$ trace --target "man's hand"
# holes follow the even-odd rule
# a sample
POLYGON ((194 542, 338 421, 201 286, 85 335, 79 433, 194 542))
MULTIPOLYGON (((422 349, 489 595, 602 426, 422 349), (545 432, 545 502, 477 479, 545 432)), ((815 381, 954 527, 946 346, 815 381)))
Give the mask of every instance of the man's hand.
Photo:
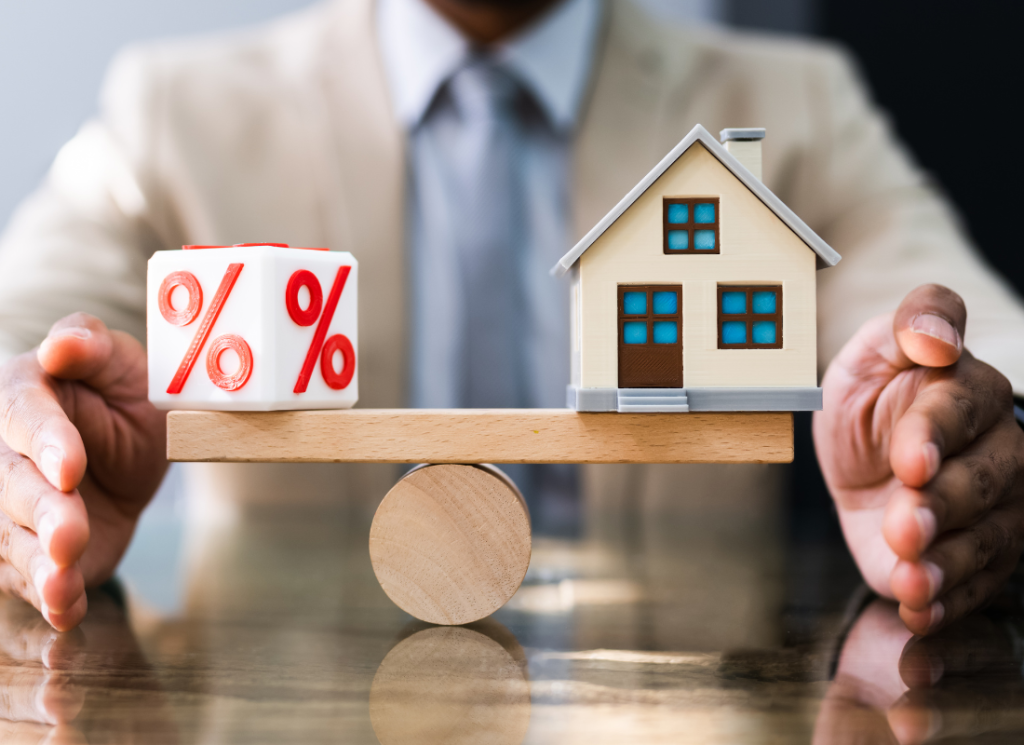
POLYGON ((845 537, 866 581, 878 594, 900 601, 900 615, 909 629, 920 634, 931 633, 985 604, 1008 578, 1024 548, 1024 434, 1013 418, 1012 391, 1006 378, 962 348, 967 312, 960 297, 946 288, 928 284, 909 293, 895 314, 867 321, 831 364, 824 378, 824 410, 814 416, 814 442, 825 479, 836 502, 845 537))
POLYGON ((0 368, 0 590, 19 596, 34 605, 54 628, 65 631, 77 625, 87 612, 85 589, 107 581, 127 547, 139 515, 156 490, 166 470, 165 447, 165 416, 148 402, 146 355, 138 341, 122 332, 108 330, 97 318, 77 313, 58 322, 38 349, 20 356, 0 368))

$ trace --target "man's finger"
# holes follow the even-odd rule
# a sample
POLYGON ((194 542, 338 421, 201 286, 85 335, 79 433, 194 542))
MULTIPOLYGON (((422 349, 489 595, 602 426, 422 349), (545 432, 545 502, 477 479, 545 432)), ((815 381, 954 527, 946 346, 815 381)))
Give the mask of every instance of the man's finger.
POLYGON ((1019 557, 1024 540, 1021 534, 1022 511, 1019 505, 1011 505, 1004 508, 997 508, 981 521, 964 530, 956 531, 941 537, 923 554, 918 562, 900 561, 893 570, 890 584, 897 599, 912 610, 924 610, 931 602, 963 584, 992 564, 1003 565, 1010 557, 1015 560, 1019 557))
MULTIPOLYGON (((165 413, 157 411, 148 400, 148 381, 146 352, 138 340, 121 331, 109 331, 99 320, 83 314, 76 314, 59 322, 37 352, 37 362, 62 393, 62 403, 81 440, 93 458, 92 466, 105 474, 107 482, 120 476, 109 470, 110 457, 119 456, 122 446, 141 445, 152 453, 163 452, 165 413)), ((83 477, 76 473, 78 484, 83 477)))
POLYGON ((81 437, 62 406, 52 380, 41 369, 32 354, 28 352, 4 368, 4 374, 0 379, 0 439, 18 453, 30 457, 51 484, 62 491, 69 491, 75 487, 84 474, 86 466, 86 452, 81 437))
MULTIPOLYGON (((893 590, 900 603, 900 616, 912 632, 923 634, 938 630, 988 603, 1014 570, 1021 553, 1021 539, 1007 531, 1008 510, 995 510, 992 515, 974 528, 960 532, 937 543, 920 564, 899 563, 893 571, 893 590), (912 571, 918 572, 914 581, 907 580, 912 571), (922 587, 921 576, 929 576, 922 587)), ((1019 516, 1011 519, 1020 522, 1019 516)))
POLYGON ((138 342, 122 333, 114 334, 97 318, 78 312, 58 321, 35 354, 25 354, 5 370, 6 374, 0 381, 0 438, 18 452, 30 457, 51 484, 63 491, 71 491, 82 479, 86 466, 86 454, 82 436, 74 424, 76 417, 77 389, 59 381, 80 379, 103 395, 111 388, 113 393, 145 397, 145 390, 117 391, 129 380, 134 387, 144 385, 145 375, 129 375, 129 368, 145 363, 138 342))
MULTIPOLYGON (((0 592, 9 595, 20 598, 34 607, 41 613, 46 621, 55 629, 62 632, 70 631, 76 627, 85 616, 88 606, 87 594, 83 591, 80 596, 64 613, 57 613, 48 607, 41 609, 42 604, 38 593, 32 582, 28 581, 16 568, 4 561, 0 561, 0 592)), ((67 577, 73 570, 62 570, 67 577)), ((79 571, 78 577, 82 578, 79 571)), ((84 582, 79 582, 84 586, 84 582)))
POLYGON ((40 346, 36 356, 47 373, 63 379, 82 380, 97 376, 109 362, 114 348, 110 332, 98 318, 84 313, 75 313, 61 319, 54 324, 40 346))
POLYGON ((41 475, 32 461, 10 449, 0 442, 0 511, 20 526, 34 531, 42 549, 57 567, 68 567, 76 563, 84 552, 89 540, 89 519, 83 500, 77 492, 65 493, 57 490, 41 475))
POLYGON ((958 294, 941 285, 931 284, 921 286, 910 292, 901 303, 894 317, 893 330, 901 350, 913 363, 928 367, 944 367, 955 363, 962 352, 967 313, 965 304, 958 294))
POLYGON ((57 322, 39 348, 36 358, 44 371, 55 378, 63 380, 80 380, 105 399, 147 399, 146 353, 140 342, 126 332, 109 330, 99 319, 84 313, 76 313, 57 322))
POLYGON ((976 523, 1008 496, 1021 478, 1023 464, 1011 454, 1024 451, 1024 434, 1014 422, 1008 421, 991 429, 960 455, 945 460, 936 476, 922 489, 902 487, 894 493, 887 507, 882 530, 888 544, 901 559, 916 562, 935 539, 949 531, 968 527, 976 523))
POLYGON ((895 425, 891 439, 890 462, 894 474, 908 486, 922 487, 938 473, 942 459, 961 452, 1001 420, 1009 421, 1012 411, 1012 389, 1008 380, 996 370, 966 354, 949 375, 940 373, 937 379, 924 382, 916 394, 913 403, 895 425))
POLYGON ((48 622, 59 630, 66 630, 77 624, 79 618, 66 627, 68 616, 85 596, 84 578, 76 566, 63 568, 57 567, 44 553, 35 534, 18 525, 0 512, 0 557, 5 563, 0 566, 0 590, 12 592, 34 605, 48 622))
POLYGON ((970 581, 960 586, 922 610, 914 610, 903 604, 899 605, 899 613, 907 628, 916 634, 923 635, 931 634, 985 606, 988 602, 1002 586, 1012 571, 1012 567, 999 566, 984 570, 975 575, 970 581))
MULTIPOLYGON (((891 472, 892 465, 888 446, 896 424, 914 401, 918 390, 937 370, 917 363, 941 363, 944 378, 953 376, 943 368, 960 358, 966 313, 956 294, 935 285, 927 285, 910 292, 895 313, 879 316, 864 323, 830 364, 823 381, 824 410, 814 416, 814 434, 819 460, 830 489, 876 483, 891 472), (922 347, 936 347, 951 353, 924 355, 922 347), (943 334, 942 323, 950 333, 943 334)), ((922 486, 936 471, 941 457, 936 457, 934 447, 924 450, 925 440, 910 442, 913 464, 923 474, 931 467, 928 478, 915 478, 911 485, 922 486)))

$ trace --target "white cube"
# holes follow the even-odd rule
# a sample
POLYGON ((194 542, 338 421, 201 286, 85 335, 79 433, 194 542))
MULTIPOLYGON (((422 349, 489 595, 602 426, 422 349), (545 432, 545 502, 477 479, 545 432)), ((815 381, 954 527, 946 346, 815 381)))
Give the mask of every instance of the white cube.
POLYGON ((350 253, 262 244, 227 247, 188 247, 181 251, 159 251, 149 260, 147 290, 149 398, 158 408, 250 411, 349 408, 358 400, 357 307, 358 264, 350 253))

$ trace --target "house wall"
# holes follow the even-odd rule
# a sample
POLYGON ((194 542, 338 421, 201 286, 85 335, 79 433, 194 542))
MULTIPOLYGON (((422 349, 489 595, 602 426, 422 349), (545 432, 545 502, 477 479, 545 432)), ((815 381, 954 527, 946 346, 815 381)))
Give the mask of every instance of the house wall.
POLYGON ((581 341, 580 293, 581 289, 579 268, 578 264, 572 268, 571 281, 571 315, 570 319, 571 327, 570 337, 571 347, 571 370, 570 381, 573 386, 580 387, 582 378, 581 341))
POLYGON ((681 284, 683 288, 683 382, 685 387, 816 386, 816 254, 698 142, 692 146, 585 252, 578 263, 579 281, 580 384, 587 388, 616 388, 618 383, 617 302, 616 289, 619 284, 681 284), (783 349, 719 350, 717 332, 717 284, 781 284, 783 286, 783 349), (668 196, 720 196, 720 255, 667 255, 663 253, 662 198, 668 196))

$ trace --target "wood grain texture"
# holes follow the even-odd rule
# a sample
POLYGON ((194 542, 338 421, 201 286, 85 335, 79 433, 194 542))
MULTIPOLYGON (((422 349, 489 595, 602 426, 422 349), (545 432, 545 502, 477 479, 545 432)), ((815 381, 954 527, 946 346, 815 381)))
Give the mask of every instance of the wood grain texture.
POLYGON ((386 594, 406 612, 423 621, 436 624, 459 625, 480 620, 499 609, 516 593, 527 571, 531 553, 531 528, 526 506, 516 487, 497 468, 449 464, 428 466, 410 472, 390 490, 376 511, 370 530, 369 549, 374 572, 386 594))
POLYGON ((174 411, 168 414, 168 458, 173 461, 248 462, 524 463, 781 463, 793 460, 792 416, 787 412, 655 414, 579 413, 568 409, 531 409, 467 410, 355 409, 351 410, 271 412, 218 412, 174 411))

